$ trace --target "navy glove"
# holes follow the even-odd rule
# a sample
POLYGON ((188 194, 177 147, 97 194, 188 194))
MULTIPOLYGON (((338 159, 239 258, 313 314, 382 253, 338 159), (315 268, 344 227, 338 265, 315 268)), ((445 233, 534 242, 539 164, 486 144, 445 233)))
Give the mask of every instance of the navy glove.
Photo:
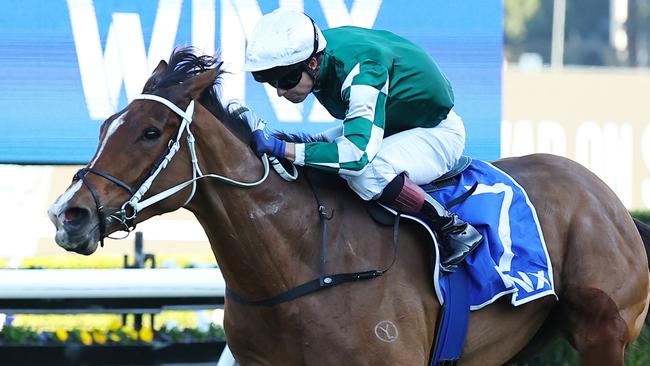
POLYGON ((255 152, 260 156, 266 153, 272 156, 279 158, 284 158, 285 154, 286 142, 279 139, 273 136, 267 136, 263 130, 258 129, 252 132, 252 139, 251 144, 255 152))

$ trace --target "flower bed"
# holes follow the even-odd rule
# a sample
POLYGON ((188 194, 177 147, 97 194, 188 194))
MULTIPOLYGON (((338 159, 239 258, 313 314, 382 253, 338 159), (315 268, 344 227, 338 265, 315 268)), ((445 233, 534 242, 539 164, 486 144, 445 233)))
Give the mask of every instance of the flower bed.
POLYGON ((27 327, 6 325, 0 332, 0 357, 3 365, 34 364, 71 364, 81 363, 109 365, 150 364, 177 362, 217 362, 225 344, 223 329, 215 324, 203 329, 182 329, 174 327, 157 331, 144 327, 138 331, 129 327, 114 323, 107 329, 79 330, 35 331, 27 327))

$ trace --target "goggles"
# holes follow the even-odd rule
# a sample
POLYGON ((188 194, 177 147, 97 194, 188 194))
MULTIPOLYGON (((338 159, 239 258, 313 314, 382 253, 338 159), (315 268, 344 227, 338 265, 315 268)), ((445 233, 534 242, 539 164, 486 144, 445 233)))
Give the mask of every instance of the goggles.
POLYGON ((283 67, 274 68, 270 70, 252 73, 255 80, 259 82, 265 82, 277 89, 278 88, 286 90, 292 89, 301 81, 304 68, 304 63, 298 63, 300 64, 283 67))

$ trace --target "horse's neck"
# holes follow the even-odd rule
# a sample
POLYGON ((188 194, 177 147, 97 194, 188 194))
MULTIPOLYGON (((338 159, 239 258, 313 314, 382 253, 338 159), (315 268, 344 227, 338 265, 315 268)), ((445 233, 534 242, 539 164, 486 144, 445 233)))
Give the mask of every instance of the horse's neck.
MULTIPOLYGON (((269 178, 260 186, 250 189, 235 187, 210 179, 202 180, 196 195, 188 208, 193 212, 205 230, 229 287, 249 296, 266 297, 294 286, 295 280, 287 275, 301 273, 301 259, 306 255, 301 245, 304 240, 318 240, 313 238, 318 232, 318 216, 315 210, 307 215, 312 218, 298 217, 306 212, 295 207, 314 207, 313 198, 303 184, 296 184, 289 197, 286 191, 285 182, 271 171, 269 178)), ((250 182, 258 180, 263 174, 262 164, 249 148, 221 124, 196 132, 198 154, 204 173, 216 173, 237 180, 250 182)))

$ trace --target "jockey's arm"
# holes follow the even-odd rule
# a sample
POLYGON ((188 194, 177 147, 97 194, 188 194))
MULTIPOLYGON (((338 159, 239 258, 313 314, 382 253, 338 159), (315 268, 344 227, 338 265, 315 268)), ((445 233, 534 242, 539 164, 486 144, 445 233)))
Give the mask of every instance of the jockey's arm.
POLYGON ((376 61, 368 59, 356 65, 344 82, 341 92, 342 99, 348 106, 346 115, 341 129, 342 134, 335 138, 331 142, 287 143, 285 147, 285 157, 299 165, 306 165, 325 170, 347 175, 359 175, 376 154, 383 138, 385 119, 385 107, 388 90, 388 69, 376 61))
POLYGON ((295 161, 295 143, 287 143, 285 149, 285 158, 290 161, 293 162, 295 161))
MULTIPOLYGON (((326 142, 334 142, 335 139, 343 135, 343 124, 339 125, 321 132, 314 136, 314 140, 322 140, 326 142)), ((285 150, 285 158, 292 162, 296 161, 295 160, 295 143, 287 143, 285 150)))

